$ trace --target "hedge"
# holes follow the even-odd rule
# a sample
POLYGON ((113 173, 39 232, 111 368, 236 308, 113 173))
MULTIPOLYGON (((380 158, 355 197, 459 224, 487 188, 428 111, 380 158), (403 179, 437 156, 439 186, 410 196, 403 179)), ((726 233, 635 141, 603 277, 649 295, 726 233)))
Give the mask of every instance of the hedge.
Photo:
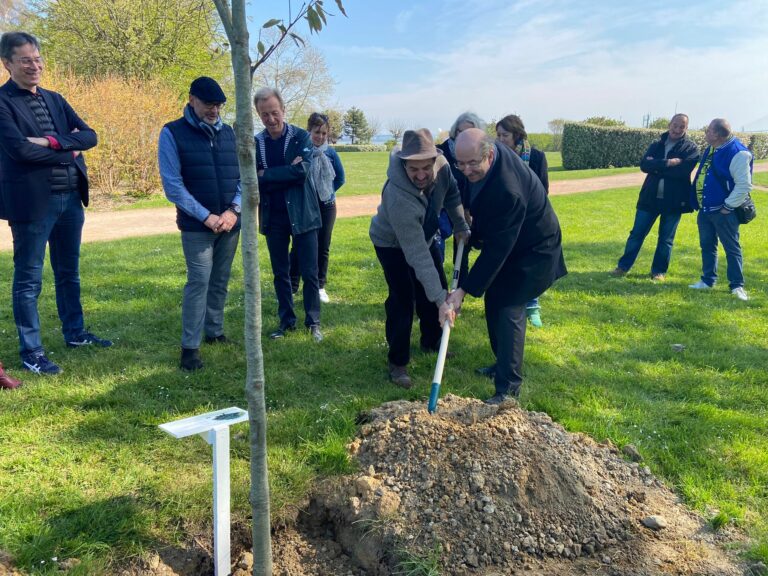
POLYGON ((387 151, 387 145, 369 144, 338 144, 334 145, 334 149, 338 152, 380 152, 387 151))
MULTIPOLYGON (((562 159, 564 169, 569 170, 638 166, 643 155, 651 143, 658 139, 665 130, 618 127, 606 127, 587 124, 569 122, 564 125, 562 147, 562 159)), ((756 159, 768 158, 768 134, 760 133, 734 133, 738 138, 750 148, 756 159)), ((689 131, 689 137, 703 150, 706 146, 704 131, 689 131)))

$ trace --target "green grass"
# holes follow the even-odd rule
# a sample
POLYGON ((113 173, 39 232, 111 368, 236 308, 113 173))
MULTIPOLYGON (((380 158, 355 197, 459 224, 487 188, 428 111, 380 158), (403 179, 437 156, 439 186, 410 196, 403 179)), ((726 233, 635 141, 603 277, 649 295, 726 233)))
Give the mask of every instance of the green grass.
MULTIPOLYGON (((67 350, 60 336, 49 268, 40 302, 44 343, 66 373, 53 379, 20 372, 9 298, 0 309, 0 360, 26 383, 20 391, 0 393, 0 549, 10 553, 25 573, 55 574, 54 558, 77 557, 84 562, 70 574, 112 575, 115 563, 177 541, 211 524, 211 450, 201 438, 173 439, 156 428, 162 422, 233 405, 243 406, 244 355, 241 345, 202 347, 206 369, 191 375, 177 370, 184 263, 177 235, 84 245, 82 261, 83 301, 88 327, 117 343, 108 350, 67 350)), ((528 409, 545 411, 568 428, 622 445, 631 442, 639 448, 649 466, 717 527, 734 521, 756 540, 750 553, 768 562, 768 298, 768 229, 756 222, 742 228, 747 286, 752 301, 740 303, 722 285, 704 294, 686 288, 699 277, 700 259, 694 216, 683 216, 667 282, 655 285, 647 278, 654 245, 650 237, 633 271, 625 279, 610 278, 632 222, 636 188, 552 198, 562 224, 569 275, 542 297, 544 330, 529 330, 522 404, 528 409), (684 352, 674 352, 671 344, 684 344, 684 352)), ((427 401, 435 356, 415 352, 411 365, 416 387, 406 392, 387 383, 383 303, 387 289, 367 235, 368 218, 339 220, 334 238, 328 287, 333 303, 322 310, 326 340, 317 346, 303 330, 277 342, 264 340, 270 476, 274 516, 290 513, 316 476, 350 471, 343 447, 353 436, 357 411, 397 398, 427 401)), ((442 391, 483 398, 492 393, 488 380, 474 375, 473 368, 492 362, 480 301, 469 300, 450 341, 458 356, 446 365, 442 391)), ((232 439, 232 508, 235 521, 248 519, 248 449, 244 425, 237 425, 232 439)), ((234 268, 226 317, 228 334, 242 344, 243 286, 239 256, 234 268)), ((261 241, 264 333, 276 324, 276 307, 266 251, 261 241)), ((9 294, 12 274, 11 254, 0 252, 0 293, 9 294)), ((762 214, 768 211, 768 194, 758 191, 754 197, 762 214)))
POLYGON ((753 183, 760 186, 768 187, 768 172, 753 173, 753 183))

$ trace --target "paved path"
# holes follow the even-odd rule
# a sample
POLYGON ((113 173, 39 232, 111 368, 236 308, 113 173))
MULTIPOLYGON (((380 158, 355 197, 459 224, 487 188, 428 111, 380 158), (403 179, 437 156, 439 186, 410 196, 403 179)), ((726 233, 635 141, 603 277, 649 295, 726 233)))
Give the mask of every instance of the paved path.
MULTIPOLYGON (((177 232, 174 207, 143 209, 102 212, 93 210, 87 212, 83 235, 83 242, 104 241, 177 232)), ((634 173, 575 180, 550 181, 550 195, 569 194, 632 186, 640 186, 644 178, 644 173, 634 173)), ((380 194, 340 197, 337 201, 339 218, 373 215, 378 205, 380 194)), ((10 250, 12 245, 10 229, 3 221, 0 225, 0 251, 10 250)), ((768 163, 761 163, 754 166, 754 172, 768 172, 768 163)))

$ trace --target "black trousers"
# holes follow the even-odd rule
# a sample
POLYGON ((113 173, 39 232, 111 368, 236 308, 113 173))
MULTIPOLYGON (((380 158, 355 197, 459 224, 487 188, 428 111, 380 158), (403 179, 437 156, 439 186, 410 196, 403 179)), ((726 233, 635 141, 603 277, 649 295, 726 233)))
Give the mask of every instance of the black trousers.
MULTIPOLYGON (((318 231, 318 276, 319 286, 321 289, 325 287, 327 278, 331 238, 337 215, 336 201, 328 203, 320 202, 320 210, 322 222, 322 226, 318 231)), ((294 245, 291 250, 290 255, 290 273, 292 289, 294 293, 298 291, 300 282, 299 261, 294 245)))
MULTIPOLYGON (((427 299, 423 287, 416 277, 414 269, 409 266, 401 249, 375 247, 376 253, 382 267, 389 291, 385 304, 386 320, 386 337, 389 347, 388 358, 391 363, 401 367, 407 365, 410 358, 410 338, 413 320, 414 306, 419 320, 421 336, 420 343, 423 348, 435 349, 439 347, 442 331, 439 322, 438 307, 427 299)), ((440 277, 442 286, 447 289, 447 284, 440 260, 440 254, 433 242, 430 251, 435 267, 440 277)))
POLYGON ((526 304, 510 306, 503 304, 500 298, 496 297, 493 284, 485 294, 485 315, 491 347, 496 359, 495 390, 497 394, 510 394, 517 395, 524 379, 522 374, 526 326, 526 304))
POLYGON ((290 222, 285 218, 270 223, 270 228, 266 238, 274 279, 274 285, 278 302, 278 313, 281 327, 294 326, 296 323, 289 271, 290 266, 289 245, 293 244, 297 251, 299 266, 304 283, 303 299, 305 314, 305 326, 320 325, 320 308, 319 289, 317 271, 317 229, 302 234, 292 235, 290 222))

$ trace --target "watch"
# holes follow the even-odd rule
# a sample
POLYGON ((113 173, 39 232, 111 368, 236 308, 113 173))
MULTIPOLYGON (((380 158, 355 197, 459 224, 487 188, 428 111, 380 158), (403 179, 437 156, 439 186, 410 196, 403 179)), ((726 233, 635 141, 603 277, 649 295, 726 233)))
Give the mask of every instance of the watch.
POLYGON ((239 216, 241 213, 241 208, 239 205, 233 204, 229 206, 228 210, 232 211, 235 215, 239 216))

